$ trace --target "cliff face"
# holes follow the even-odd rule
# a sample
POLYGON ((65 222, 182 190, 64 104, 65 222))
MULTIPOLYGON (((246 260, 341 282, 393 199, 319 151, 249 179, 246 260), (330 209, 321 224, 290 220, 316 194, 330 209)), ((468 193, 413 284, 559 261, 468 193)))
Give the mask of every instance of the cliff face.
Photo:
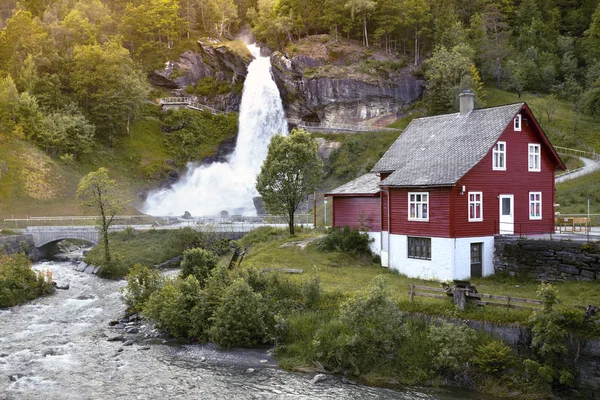
POLYGON ((305 39, 296 46, 292 46, 292 51, 274 52, 271 57, 274 77, 280 90, 287 116, 290 121, 316 122, 327 125, 356 124, 376 125, 383 117, 401 115, 406 107, 421 98, 425 82, 414 77, 409 68, 403 66, 401 62, 386 54, 378 53, 367 53, 365 49, 347 42, 334 41, 323 35, 305 39))
POLYGON ((239 111, 243 86, 247 73, 247 67, 253 58, 241 42, 213 42, 198 40, 198 50, 184 52, 177 61, 170 61, 166 63, 165 68, 152 72, 149 76, 149 80, 153 85, 171 90, 174 95, 185 95, 196 96, 199 102, 223 111, 239 111))

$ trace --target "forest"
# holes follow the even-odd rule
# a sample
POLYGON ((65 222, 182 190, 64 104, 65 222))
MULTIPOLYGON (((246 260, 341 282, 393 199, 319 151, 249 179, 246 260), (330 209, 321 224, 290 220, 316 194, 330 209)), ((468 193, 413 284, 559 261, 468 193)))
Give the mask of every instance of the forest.
POLYGON ((429 114, 444 113, 454 108, 455 92, 468 87, 479 93, 491 85, 520 94, 526 91, 547 95, 544 105, 549 115, 557 100, 569 102, 577 112, 600 118, 600 6, 597 0, 263 0, 5 0, 0 5, 0 132, 33 142, 53 157, 74 158, 91 150, 94 142, 112 145, 125 135, 146 101, 155 97, 145 75, 192 46, 199 37, 231 39, 250 26, 258 41, 272 50, 282 50, 299 39, 313 34, 328 34, 335 40, 342 37, 391 54, 429 82, 424 102, 429 114))

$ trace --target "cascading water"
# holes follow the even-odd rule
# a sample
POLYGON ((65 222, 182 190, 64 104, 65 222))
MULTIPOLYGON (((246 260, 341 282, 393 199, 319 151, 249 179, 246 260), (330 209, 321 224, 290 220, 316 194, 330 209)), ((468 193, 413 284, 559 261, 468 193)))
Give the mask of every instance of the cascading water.
POLYGON ((255 58, 250 64, 243 91, 240 109, 238 136, 235 150, 227 163, 215 163, 188 169, 187 175, 169 189, 151 192, 146 201, 144 211, 151 215, 181 215, 187 210, 193 215, 214 215, 224 210, 237 214, 251 214, 255 212, 253 197, 258 196, 255 187, 256 177, 267 154, 268 146, 272 137, 277 134, 287 135, 287 123, 278 89, 271 76, 270 58, 260 56, 260 48, 252 44, 247 47, 255 58))

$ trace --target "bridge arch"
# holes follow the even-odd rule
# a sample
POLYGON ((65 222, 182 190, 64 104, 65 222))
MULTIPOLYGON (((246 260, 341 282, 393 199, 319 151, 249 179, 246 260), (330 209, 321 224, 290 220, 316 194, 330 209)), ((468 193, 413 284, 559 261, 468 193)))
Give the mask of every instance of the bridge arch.
POLYGON ((89 242, 93 244, 97 244, 99 240, 99 236, 98 232, 95 228, 85 227, 28 227, 25 233, 32 235, 35 247, 41 247, 53 242, 68 239, 80 239, 89 242))

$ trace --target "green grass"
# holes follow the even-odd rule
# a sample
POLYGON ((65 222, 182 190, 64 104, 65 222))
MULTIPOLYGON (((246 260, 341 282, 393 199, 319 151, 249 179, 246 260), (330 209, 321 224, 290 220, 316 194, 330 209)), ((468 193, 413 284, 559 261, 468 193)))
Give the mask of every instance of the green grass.
MULTIPOLYGON (((440 282, 409 278, 372 262, 369 257, 353 257, 347 254, 335 252, 328 253, 318 251, 313 243, 302 250, 299 246, 280 247, 285 243, 314 237, 315 233, 306 233, 293 238, 280 237, 268 242, 257 244, 250 248, 243 262, 244 267, 250 265, 260 268, 286 268, 301 269, 305 272, 300 275, 295 275, 291 278, 299 281, 308 280, 315 272, 321 281, 324 292, 345 298, 367 287, 376 276, 384 275, 394 298, 402 310, 417 313, 464 319, 482 320, 508 324, 512 323, 527 324, 531 312, 513 309, 509 310, 497 307, 469 308, 461 313, 450 301, 417 297, 412 303, 409 298, 408 285, 413 284, 440 287, 440 282)), ((539 283, 532 280, 499 276, 493 276, 488 278, 472 279, 480 293, 536 299, 536 293, 539 283)), ((600 288, 598 282, 582 282, 566 281, 556 284, 562 304, 566 305, 585 306, 589 304, 600 304, 600 288)))
POLYGON ((587 214, 587 207, 588 193, 590 196, 590 214, 596 214, 600 213, 600 171, 596 171, 575 179, 566 181, 556 185, 556 197, 555 202, 561 205, 556 210, 563 214, 587 214))
POLYGON ((485 100, 488 107, 525 101, 533 112, 536 118, 549 138, 553 145, 587 150, 581 143, 600 151, 600 135, 597 134, 600 130, 600 120, 582 114, 578 116, 573 107, 568 103, 564 101, 559 101, 557 109, 553 115, 551 121, 548 121, 547 117, 541 110, 539 105, 545 96, 528 93, 523 93, 520 99, 517 94, 503 91, 493 87, 486 87, 486 91, 487 95, 485 100))

